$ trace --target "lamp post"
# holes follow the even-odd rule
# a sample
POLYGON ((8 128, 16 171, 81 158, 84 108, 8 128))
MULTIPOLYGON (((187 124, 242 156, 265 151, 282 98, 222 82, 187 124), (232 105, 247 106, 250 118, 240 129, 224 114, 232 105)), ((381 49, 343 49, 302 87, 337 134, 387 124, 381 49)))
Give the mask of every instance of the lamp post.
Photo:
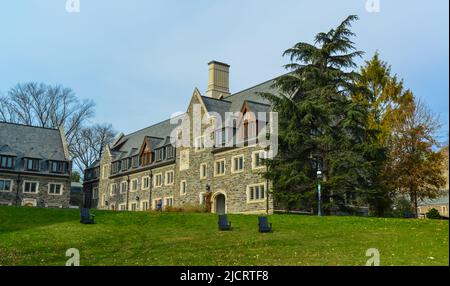
POLYGON ((17 207, 19 204, 19 194, 20 186, 21 178, 21 174, 18 174, 17 181, 16 193, 16 197, 15 202, 17 207))
POLYGON ((129 198, 130 182, 130 177, 128 174, 127 179, 127 186, 126 201, 126 209, 128 212, 129 208, 129 198))
POLYGON ((322 171, 319 169, 317 172, 317 185, 318 203, 318 216, 321 216, 321 187, 320 180, 322 176, 322 171))

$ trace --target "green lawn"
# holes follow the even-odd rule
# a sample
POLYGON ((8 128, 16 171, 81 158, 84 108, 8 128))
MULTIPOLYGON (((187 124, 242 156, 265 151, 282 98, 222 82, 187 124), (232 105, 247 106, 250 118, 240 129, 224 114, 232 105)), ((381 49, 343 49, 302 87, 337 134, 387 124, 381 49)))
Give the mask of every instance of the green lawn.
POLYGON ((350 217, 314 217, 290 215, 274 215, 270 217, 274 227, 274 233, 259 234, 257 230, 257 216, 229 215, 234 227, 231 232, 218 232, 216 224, 216 216, 211 214, 145 213, 94 211, 97 225, 83 225, 79 223, 79 210, 36 209, 30 208, 0 207, 0 265, 65 265, 65 251, 70 248, 76 248, 80 250, 81 265, 365 265, 367 258, 364 254, 368 248, 376 248, 380 251, 381 265, 449 265, 449 221, 385 219, 350 217))

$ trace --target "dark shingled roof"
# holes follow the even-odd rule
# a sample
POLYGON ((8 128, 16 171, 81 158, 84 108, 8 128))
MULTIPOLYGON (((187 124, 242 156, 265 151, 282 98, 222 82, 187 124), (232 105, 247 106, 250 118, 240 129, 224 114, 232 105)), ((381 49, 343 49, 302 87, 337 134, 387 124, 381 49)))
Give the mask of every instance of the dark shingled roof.
MULTIPOLYGON (((248 102, 247 103, 253 112, 269 112, 271 106, 269 101, 257 93, 270 93, 277 94, 277 89, 273 87, 274 79, 273 79, 226 97, 222 99, 218 99, 202 96, 203 102, 208 112, 217 112, 225 119, 225 112, 239 112, 244 102, 248 102)), ((153 149, 170 144, 170 134, 176 126, 170 124, 170 120, 167 120, 140 130, 122 137, 110 147, 113 156, 113 160, 117 160, 129 157, 135 154, 135 149, 139 150, 145 137, 151 137, 151 144, 153 149)))
POLYGON ((0 154, 7 155, 12 155, 23 158, 26 157, 31 158, 61 161, 70 160, 65 155, 63 143, 59 129, 53 129, 30 126, 10 123, 0 122, 0 154))

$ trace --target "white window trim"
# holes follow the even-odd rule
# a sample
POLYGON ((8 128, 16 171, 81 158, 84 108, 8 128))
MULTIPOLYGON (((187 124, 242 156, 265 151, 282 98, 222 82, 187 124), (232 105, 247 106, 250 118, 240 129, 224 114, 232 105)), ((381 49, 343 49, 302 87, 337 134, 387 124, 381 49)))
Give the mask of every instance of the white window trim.
POLYGON ((154 187, 157 188, 162 187, 163 185, 163 179, 164 181, 163 173, 158 173, 154 175, 154 181, 153 179, 154 187), (157 185, 157 181, 156 177, 158 176, 161 176, 160 185, 157 185))
POLYGON ((201 180, 207 179, 208 175, 207 177, 207 170, 208 168, 207 163, 201 163, 200 166, 200 180, 201 180), (202 167, 205 166, 205 174, 206 175, 202 176, 202 167))
POLYGON ((38 181, 34 181, 24 180, 23 183, 22 189, 22 193, 27 194, 38 194, 39 192, 39 183, 38 181), (25 184, 28 183, 36 183, 36 192, 25 192, 25 184))
POLYGON ((142 190, 146 190, 150 188, 150 177, 148 176, 144 176, 141 180, 141 188, 142 190), (147 187, 145 187, 144 180, 147 179, 148 179, 148 183, 147 187))
POLYGON ((0 180, 5 181, 9 181, 10 183, 10 187, 9 191, 1 190, 0 189, 0 193, 8 193, 12 192, 12 191, 14 188, 14 180, 10 179, 6 179, 0 178, 0 180))
POLYGON ((175 179, 175 173, 172 169, 171 171, 166 171, 165 174, 165 185, 168 186, 174 185, 175 179), (173 174, 172 177, 172 181, 170 184, 168 181, 168 177, 169 179, 168 173, 172 173, 173 174))
POLYGON ((180 182, 180 186, 179 193, 180 191, 180 196, 185 196, 187 193, 187 181, 185 180, 181 180, 180 182), (183 183, 185 184, 185 189, 183 194, 182 192, 182 187, 183 183))
POLYGON ((135 204, 136 206, 136 210, 134 211, 138 211, 139 210, 139 206, 140 204, 136 201, 130 201, 129 204, 129 211, 133 211, 132 208, 132 204, 135 204))
POLYGON ((118 211, 126 211, 126 203, 122 203, 118 205, 118 211), (121 209, 123 205, 124 209, 123 210, 121 209))
POLYGON ((226 175, 226 160, 224 157, 223 159, 219 159, 214 161, 214 177, 220 177, 226 175), (222 162, 223 161, 224 163, 224 173, 220 174, 217 173, 216 165, 218 162, 222 162))
POLYGON ((136 177, 134 180, 133 178, 130 182, 130 192, 137 192, 139 189, 139 181, 136 177), (133 190, 133 183, 136 182, 136 189, 133 190))
POLYGON ((128 187, 128 182, 126 181, 121 181, 120 185, 119 186, 119 194, 124 194, 127 192, 129 185, 128 187), (126 186, 126 188, 124 191, 122 187, 125 182, 126 186))
POLYGON ((117 189, 117 183, 112 183, 110 187, 110 196, 114 196, 117 194, 112 190, 114 190, 114 186, 116 186, 115 189, 117 189))
POLYGON ((174 196, 167 196, 169 197, 164 197, 163 204, 163 206, 164 208, 168 206, 167 203, 167 199, 172 199, 172 203, 171 207, 173 207, 174 203, 174 196))
POLYGON ((140 210, 143 211, 149 210, 151 207, 148 200, 145 200, 141 201, 141 206, 140 210), (144 203, 147 203, 148 208, 146 210, 144 207, 144 203))
POLYGON ((234 174, 240 173, 244 172, 245 166, 245 158, 244 154, 241 154, 233 156, 231 158, 231 173, 234 174), (234 160, 235 158, 239 158, 242 157, 243 159, 243 168, 241 170, 237 170, 236 172, 235 168, 235 164, 234 160))
POLYGON ((266 168, 264 164, 260 166, 256 166, 255 154, 260 154, 260 158, 262 153, 263 158, 267 158, 266 157, 267 152, 263 150, 260 150, 252 152, 252 170, 258 170, 266 168))
POLYGON ((63 184, 62 183, 50 182, 48 184, 48 195, 57 196, 61 196, 63 194, 64 188, 63 184), (52 193, 54 194, 50 193, 50 186, 52 185, 60 185, 61 187, 60 189, 60 193, 58 194, 52 193))
POLYGON ((246 191, 247 203, 247 204, 258 203, 265 202, 267 198, 267 185, 265 181, 264 183, 260 183, 247 185, 246 191), (264 199, 252 200, 250 200, 250 189, 251 187, 255 187, 257 186, 264 186, 264 199))

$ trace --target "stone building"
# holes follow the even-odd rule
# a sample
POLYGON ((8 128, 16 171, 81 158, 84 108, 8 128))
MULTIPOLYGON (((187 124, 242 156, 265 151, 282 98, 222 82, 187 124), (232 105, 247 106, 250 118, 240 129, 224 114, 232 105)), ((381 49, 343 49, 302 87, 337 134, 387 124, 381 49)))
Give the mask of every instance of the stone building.
POLYGON ((0 205, 8 205, 64 208, 69 207, 70 189, 70 181, 71 163, 63 130, 35 127, 10 123, 0 122, 0 205))
POLYGON ((86 200, 86 206, 100 209, 142 211, 150 209, 163 209, 169 207, 203 206, 212 212, 219 213, 260 213, 273 211, 273 200, 268 194, 270 183, 262 176, 266 168, 261 159, 274 150, 269 144, 260 143, 270 137, 270 131, 274 128, 271 122, 269 102, 259 94, 263 92, 275 92, 272 87, 273 79, 235 94, 229 94, 229 65, 212 60, 209 64, 209 77, 207 92, 203 95, 196 88, 188 102, 185 114, 159 123, 127 135, 121 134, 110 144, 104 148, 101 158, 85 171, 84 189, 86 200))

